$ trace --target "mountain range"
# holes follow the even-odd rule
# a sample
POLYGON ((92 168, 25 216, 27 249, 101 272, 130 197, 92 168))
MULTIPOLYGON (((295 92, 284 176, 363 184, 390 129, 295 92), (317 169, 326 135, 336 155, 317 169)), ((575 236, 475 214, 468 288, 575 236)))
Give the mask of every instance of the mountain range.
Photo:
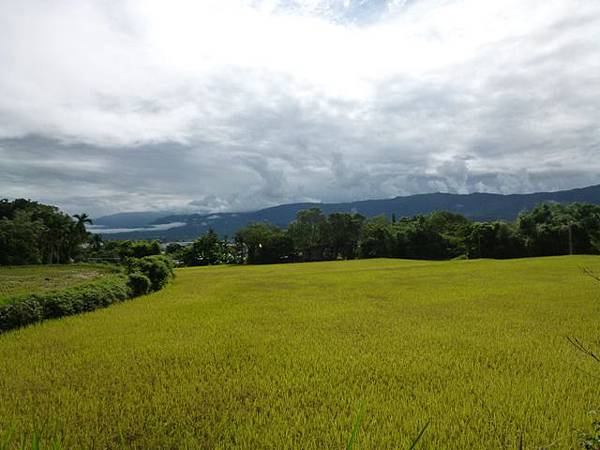
POLYGON ((398 218, 443 210, 458 213, 474 220, 514 220, 520 212, 531 209, 540 203, 549 202, 565 203, 580 202, 600 204, 600 184, 590 187, 552 192, 542 192, 526 194, 512 194, 508 195, 485 193, 460 194, 440 193, 419 194, 388 199, 368 200, 340 203, 301 203, 287 204, 249 212, 202 214, 175 214, 167 212, 144 212, 122 213, 102 217, 94 220, 95 230, 109 239, 159 239, 165 241, 185 241, 194 239, 205 233, 211 228, 221 235, 231 236, 240 228, 252 222, 267 222, 284 228, 294 219, 298 211, 314 207, 320 208, 326 214, 337 212, 359 213, 368 217, 383 215, 390 217, 394 214, 398 218), (125 229, 120 232, 102 233, 105 228, 125 229))

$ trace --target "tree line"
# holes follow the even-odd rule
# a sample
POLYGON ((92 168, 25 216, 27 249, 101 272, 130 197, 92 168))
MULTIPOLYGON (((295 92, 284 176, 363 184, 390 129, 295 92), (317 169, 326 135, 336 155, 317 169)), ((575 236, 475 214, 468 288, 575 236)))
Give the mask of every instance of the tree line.
MULTIPOLYGON (((402 218, 380 216, 367 218, 359 214, 343 213, 324 214, 319 208, 313 208, 298 212, 295 220, 285 228, 262 222, 252 223, 238 230, 232 239, 221 238, 212 230, 186 246, 175 243, 167 245, 166 253, 180 265, 194 266, 230 263, 255 264, 383 257, 438 260, 457 258, 511 258, 573 254, 600 254, 600 206, 579 203, 567 204, 544 203, 527 212, 522 212, 515 221, 473 221, 459 214, 442 211, 402 218)), ((103 241, 100 235, 87 233, 85 225, 92 222, 86 214, 70 216, 51 206, 28 200, 20 199, 14 201, 0 200, 0 265, 67 263, 73 261, 94 259, 123 261, 162 253, 158 241, 103 241)))
POLYGON ((0 265, 6 265, 67 263, 79 257, 82 251, 82 244, 88 242, 89 234, 86 230, 86 224, 92 222, 86 214, 70 216, 60 211, 57 207, 43 204, 34 201, 19 199, 12 201, 0 199, 0 265))
POLYGON ((130 258, 141 258, 162 253, 159 241, 103 241, 101 234, 92 234, 86 230, 86 225, 93 223, 87 214, 76 214, 72 216, 60 211, 57 207, 23 199, 10 200, 0 199, 0 265, 47 264, 62 264, 72 262, 90 260, 98 260, 116 262, 124 262, 130 258))
POLYGON ((212 230, 187 247, 172 243, 166 250, 182 265, 211 265, 225 263, 242 263, 255 264, 383 257, 437 260, 459 258, 511 258, 575 254, 600 254, 600 206, 577 203, 566 205, 544 203, 528 212, 522 212, 515 221, 473 221, 459 214, 447 212, 436 212, 397 219, 393 214, 391 218, 383 216, 367 218, 359 214, 337 213, 326 215, 317 207, 298 212, 296 219, 286 229, 267 223, 252 223, 236 232, 233 241, 222 239, 212 230))

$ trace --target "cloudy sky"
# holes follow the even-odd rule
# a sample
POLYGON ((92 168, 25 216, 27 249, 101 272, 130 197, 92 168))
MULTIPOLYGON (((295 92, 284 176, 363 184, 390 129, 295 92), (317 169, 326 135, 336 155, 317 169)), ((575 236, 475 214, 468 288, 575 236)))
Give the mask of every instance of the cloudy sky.
POLYGON ((440 191, 464 193, 476 191, 514 193, 571 188, 600 183, 600 2, 595 0, 54 0, 0 0, 0 197, 26 197, 59 205, 71 213, 85 211, 94 215, 133 210, 240 211, 297 201, 343 201, 440 191))

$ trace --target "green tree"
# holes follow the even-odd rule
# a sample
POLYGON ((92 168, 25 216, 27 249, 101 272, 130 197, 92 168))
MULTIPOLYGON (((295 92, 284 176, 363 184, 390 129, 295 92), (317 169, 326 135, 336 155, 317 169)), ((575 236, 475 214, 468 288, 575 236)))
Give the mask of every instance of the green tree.
POLYGON ((81 253, 82 245, 88 242, 89 235, 85 228, 85 224, 91 222, 87 214, 80 214, 72 217, 60 211, 57 207, 23 199, 18 199, 11 201, 4 199, 0 201, 0 217, 4 222, 4 248, 0 250, 6 260, 9 255, 12 261, 34 261, 49 264, 70 262, 81 253), (23 253, 25 249, 16 233, 7 233, 11 221, 13 226, 23 227, 24 233, 35 229, 35 233, 31 233, 28 253, 23 253), (6 255, 15 251, 16 246, 19 246, 21 254, 6 255), (32 223, 30 227, 26 222, 32 223))
POLYGON ((229 261, 228 243, 219 239, 219 236, 210 228, 207 233, 198 239, 187 249, 183 253, 183 261, 185 265, 192 266, 215 265, 225 263, 229 261))
POLYGON ((323 259, 327 241, 328 227, 327 219, 323 213, 319 208, 310 208, 310 209, 297 212, 296 220, 291 223, 288 228, 288 233, 292 241, 296 255, 301 259, 307 261, 311 261, 323 259))
POLYGON ((165 253, 169 255, 177 254, 177 253, 181 252, 184 248, 184 246, 178 243, 170 243, 166 246, 165 251, 165 253))
POLYGON ((578 254, 587 253, 598 253, 600 249, 600 207, 595 205, 576 203, 568 205, 554 204, 541 204, 529 212, 522 212, 517 219, 518 232, 522 236, 528 256, 547 256, 574 253, 578 254))
POLYGON ((439 232, 436 229, 430 218, 426 216, 418 215, 411 219, 407 219, 400 221, 402 228, 405 245, 405 252, 406 257, 416 259, 444 259, 456 256, 456 251, 448 240, 439 232))
POLYGON ((392 228, 387 218, 383 216, 379 216, 365 220, 361 232, 359 247, 359 257, 366 258, 386 257, 391 256, 393 245, 394 247, 392 228))
POLYGON ((12 221, 5 217, 0 219, 0 265, 8 265, 37 264, 42 262, 42 253, 40 249, 39 243, 44 230, 44 224, 39 220, 31 220, 31 212, 25 211, 18 211, 12 215, 12 221))
POLYGON ((514 225, 504 222, 496 221, 494 222, 476 222, 470 228, 470 232, 466 238, 467 255, 471 258, 511 258, 523 256, 525 253, 525 244, 514 225))
POLYGON ((338 213, 332 213, 327 218, 327 227, 323 228, 326 234, 325 239, 329 254, 334 260, 339 256, 345 259, 350 259, 358 256, 358 248, 362 230, 365 219, 364 216, 358 214, 338 213))
POLYGON ((158 241, 132 241, 127 240, 123 241, 116 242, 117 248, 117 253, 122 260, 129 258, 142 258, 147 256, 160 255, 161 253, 160 245, 158 241))
POLYGON ((76 214, 72 216, 76 219, 76 227, 79 232, 83 235, 86 235, 87 231, 86 228, 86 224, 93 224, 93 222, 89 217, 87 214, 83 213, 81 214, 76 214))
POLYGON ((293 244, 291 239, 288 234, 276 226, 269 224, 258 222, 254 222, 237 231, 234 238, 238 262, 242 263, 259 264, 285 262, 293 259, 293 244))

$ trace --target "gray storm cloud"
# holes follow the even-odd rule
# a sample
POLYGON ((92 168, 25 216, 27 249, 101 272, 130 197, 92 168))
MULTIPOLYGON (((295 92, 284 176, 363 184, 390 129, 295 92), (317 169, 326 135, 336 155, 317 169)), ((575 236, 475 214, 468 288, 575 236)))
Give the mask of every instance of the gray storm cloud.
POLYGON ((72 212, 89 211, 95 215, 126 210, 232 211, 254 209, 291 201, 341 201, 437 191, 456 192, 486 191, 507 193, 568 188, 600 183, 600 3, 585 1, 525 1, 485 2, 470 0, 376 1, 178 1, 170 2, 128 0, 120 2, 23 0, 19 2, 0 2, 0 68, 0 192, 6 197, 28 197, 57 204, 72 212))

